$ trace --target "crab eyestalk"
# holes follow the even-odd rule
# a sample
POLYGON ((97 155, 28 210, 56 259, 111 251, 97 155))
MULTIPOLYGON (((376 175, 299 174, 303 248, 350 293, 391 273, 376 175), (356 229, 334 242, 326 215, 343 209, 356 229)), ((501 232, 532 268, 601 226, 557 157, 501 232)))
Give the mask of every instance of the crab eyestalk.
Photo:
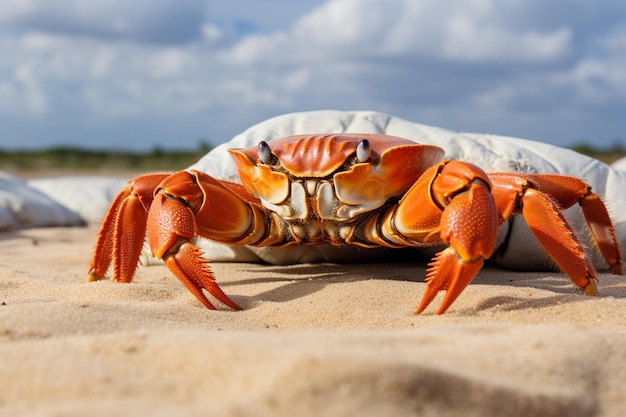
POLYGON ((359 143, 357 147, 356 152, 357 160, 362 163, 368 161, 371 155, 371 147, 370 142, 366 139, 362 139, 359 143))
POLYGON ((264 164, 268 165, 271 163, 272 159, 272 155, 271 150, 269 146, 266 141, 261 141, 258 146, 258 153, 260 161, 264 164))

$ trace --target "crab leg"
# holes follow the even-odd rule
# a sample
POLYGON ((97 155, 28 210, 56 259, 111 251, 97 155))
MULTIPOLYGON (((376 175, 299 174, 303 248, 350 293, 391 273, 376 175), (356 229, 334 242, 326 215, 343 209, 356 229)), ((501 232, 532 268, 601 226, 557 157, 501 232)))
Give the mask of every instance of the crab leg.
POLYGON ((562 271, 567 274, 574 283, 588 294, 594 296, 597 292, 595 283, 596 279, 595 272, 589 258, 580 242, 556 205, 545 194, 533 189, 527 189, 523 196, 523 203, 522 213, 528 225, 533 233, 562 271))
POLYGON ((610 268, 612 273, 618 275, 623 275, 622 264, 622 257, 613 226, 605 206, 600 198, 595 193, 589 193, 580 198, 580 203, 587 223, 596 244, 610 268))
POLYGON ((498 225, 496 207, 490 191, 490 183, 486 174, 473 165, 452 161, 438 166, 432 182, 418 182, 399 203, 395 216, 395 226, 402 236, 409 239, 420 238, 426 234, 432 236, 437 230, 433 223, 440 217, 439 242, 448 243, 449 247, 437 254, 432 261, 426 277, 427 287, 416 313, 421 313, 432 301, 439 290, 445 290, 446 294, 437 312, 442 315, 472 280, 483 265, 483 260, 491 256, 494 249, 498 225), (429 195, 428 201, 419 201, 419 196, 429 195))
MULTIPOLYGON (((577 199, 572 195, 559 190, 550 190, 547 186, 541 190, 537 189, 538 185, 534 182, 535 176, 526 176, 518 174, 503 174, 499 173, 490 176, 493 183, 493 194, 501 216, 506 219, 513 213, 521 213, 532 232, 561 270, 568 275, 574 284, 583 289, 590 295, 596 295, 595 272, 590 260, 582 244, 563 215, 558 205, 550 198, 554 193, 557 201, 564 203, 565 207, 573 205, 577 199)), ((622 259, 617 248, 617 259, 622 259)))
POLYGON ((112 280, 118 282, 130 282, 136 269, 145 238, 147 211, 150 207, 154 190, 169 174, 152 174, 138 177, 134 180, 116 196, 104 218, 94 249, 94 253, 89 268, 88 280, 93 281, 103 279, 112 261, 113 263, 113 275, 112 280))
POLYGON ((561 208, 568 208, 577 203, 581 206, 585 219, 595 243, 613 273, 622 276, 622 257, 612 223, 605 205, 597 195, 591 191, 591 187, 580 179, 570 176, 550 174, 533 174, 530 179, 537 183, 541 192, 549 194, 561 208))
POLYGON ((127 188, 118 193, 112 202, 103 220, 93 251, 94 253, 89 267, 88 280, 93 281, 103 279, 108 269, 113 257, 116 225, 119 214, 120 208, 125 200, 131 195, 127 188))

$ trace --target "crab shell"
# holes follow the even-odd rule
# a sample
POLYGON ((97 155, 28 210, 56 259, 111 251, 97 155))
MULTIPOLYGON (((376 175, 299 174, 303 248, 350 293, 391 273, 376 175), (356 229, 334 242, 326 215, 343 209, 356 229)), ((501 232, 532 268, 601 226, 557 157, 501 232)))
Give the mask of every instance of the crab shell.
POLYGON ((339 135, 295 135, 268 142, 274 160, 268 164, 261 162, 258 148, 236 149, 229 150, 236 164, 240 180, 248 192, 262 201, 265 206, 275 209, 290 197, 297 182, 303 182, 308 194, 312 195, 319 184, 334 184, 334 190, 329 186, 322 185, 318 191, 318 212, 324 213, 330 210, 324 207, 324 202, 334 198, 350 209, 338 213, 339 220, 347 220, 360 213, 378 208, 391 199, 400 197, 412 186, 425 170, 443 159, 444 150, 436 146, 420 144, 398 137, 373 134, 343 134, 339 135), (365 139, 369 144, 369 155, 365 161, 359 161, 356 150, 365 139))

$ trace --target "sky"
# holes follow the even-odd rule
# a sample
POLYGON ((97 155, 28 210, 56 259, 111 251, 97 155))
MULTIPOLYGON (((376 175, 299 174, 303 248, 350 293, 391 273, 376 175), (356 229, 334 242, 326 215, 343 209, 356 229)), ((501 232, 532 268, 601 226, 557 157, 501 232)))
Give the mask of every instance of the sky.
POLYGON ((614 0, 226 0, 0 0, 0 149, 78 146, 87 148, 140 150, 196 148, 200 143, 218 144, 266 118, 290 112, 326 109, 379 111, 417 122, 453 130, 514 136, 566 146, 585 142, 602 148, 626 143, 626 2, 614 0))

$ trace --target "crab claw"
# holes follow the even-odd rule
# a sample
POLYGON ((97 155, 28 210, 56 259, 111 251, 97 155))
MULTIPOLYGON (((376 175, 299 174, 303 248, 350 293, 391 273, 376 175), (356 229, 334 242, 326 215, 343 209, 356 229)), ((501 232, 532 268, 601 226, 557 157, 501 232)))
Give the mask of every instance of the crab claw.
POLYGON ((196 298, 205 306, 210 309, 215 309, 202 291, 204 289, 225 305, 235 310, 240 310, 241 308, 225 294, 217 284, 213 274, 208 265, 209 261, 202 257, 202 252, 195 246, 187 242, 180 247, 175 255, 166 256, 164 259, 167 266, 196 298))
POLYGON ((432 301, 440 290, 445 290, 446 294, 436 314, 443 314, 462 292, 465 288, 472 280, 483 264, 483 257, 478 257, 470 261, 466 261, 459 257, 450 247, 437 254, 430 264, 426 277, 427 285, 425 292, 415 314, 420 314, 432 301))
POLYGON ((483 260, 490 257, 494 249, 498 225, 495 202, 491 194, 488 180, 485 174, 477 168, 467 164, 452 162, 447 165, 433 183, 433 192, 441 199, 445 198, 449 200, 442 213, 440 234, 442 241, 449 244, 448 248, 437 254, 431 263, 426 278, 428 282, 426 290, 421 302, 415 313, 420 314, 430 303, 440 290, 446 290, 446 295, 436 314, 443 314, 472 280, 483 265, 483 260))
POLYGON ((148 215, 148 240, 153 256, 159 259, 163 259, 166 265, 198 300, 207 308, 215 310, 215 306, 210 302, 202 290, 206 290, 214 297, 225 305, 235 310, 242 309, 224 293, 215 281, 214 275, 208 265, 209 261, 203 258, 201 250, 190 242, 197 234, 197 227, 194 214, 190 207, 180 199, 171 197, 159 192, 155 197, 148 215))
POLYGON ((483 260, 491 256, 495 245, 497 226, 495 204, 488 189, 481 183, 474 183, 467 192, 456 196, 444 210, 441 223, 442 227, 441 234, 443 240, 451 245, 435 256, 427 273, 427 287, 420 304, 415 313, 420 314, 430 303, 440 290, 445 290, 446 294, 436 314, 443 314, 472 280, 483 265, 483 260))

